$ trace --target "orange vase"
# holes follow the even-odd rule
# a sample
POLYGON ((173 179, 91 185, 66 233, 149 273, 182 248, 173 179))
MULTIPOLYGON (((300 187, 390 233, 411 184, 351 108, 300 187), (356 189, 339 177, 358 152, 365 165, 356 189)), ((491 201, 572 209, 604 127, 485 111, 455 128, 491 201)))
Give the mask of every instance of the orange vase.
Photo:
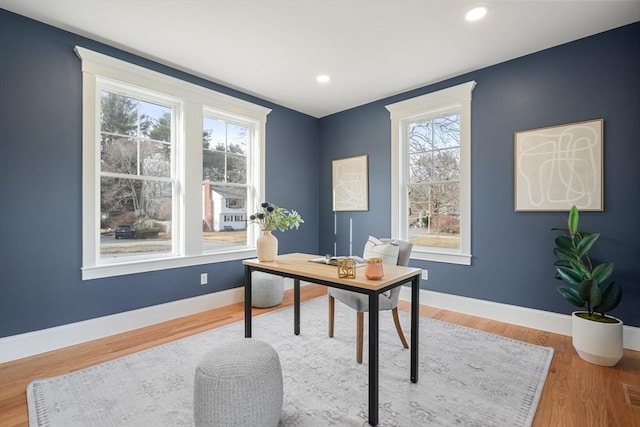
POLYGON ((384 275, 382 260, 381 258, 369 258, 366 265, 364 274, 368 279, 373 280, 377 280, 381 279, 384 275))

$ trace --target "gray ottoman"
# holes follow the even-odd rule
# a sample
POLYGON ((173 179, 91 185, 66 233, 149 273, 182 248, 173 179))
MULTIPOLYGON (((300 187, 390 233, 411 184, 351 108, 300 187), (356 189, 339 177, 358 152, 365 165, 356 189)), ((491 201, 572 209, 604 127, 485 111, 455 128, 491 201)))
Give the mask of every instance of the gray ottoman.
POLYGON ((282 415, 283 393, 283 381, 281 367, 278 355, 270 344, 251 338, 246 338, 223 342, 204 356, 196 369, 194 388, 194 421, 196 427, 206 426, 227 427, 270 427, 277 426, 282 415))
POLYGON ((254 271, 252 274, 252 306, 262 308, 271 307, 282 303, 284 291, 284 279, 280 276, 258 271, 254 271))

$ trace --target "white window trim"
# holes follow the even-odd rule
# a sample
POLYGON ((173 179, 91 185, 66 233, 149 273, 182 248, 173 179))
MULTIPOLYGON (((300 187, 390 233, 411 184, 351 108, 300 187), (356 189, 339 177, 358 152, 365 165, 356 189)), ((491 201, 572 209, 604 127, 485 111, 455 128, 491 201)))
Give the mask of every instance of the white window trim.
MULTIPOLYGON (((249 172, 251 181, 258 176, 255 194, 246 202, 250 206, 264 199, 265 189, 264 179, 266 118, 271 110, 233 97, 77 46, 74 51, 82 61, 83 83, 83 175, 82 205, 83 209, 83 246, 82 279, 85 280, 234 260, 257 256, 254 243, 249 247, 225 252, 203 253, 201 231, 202 198, 201 194, 202 174, 202 125, 203 109, 208 108, 254 122, 255 145, 249 172), (183 201, 178 203, 177 219, 180 238, 176 246, 177 253, 151 259, 129 260, 120 263, 98 264, 98 232, 100 225, 100 215, 99 184, 96 180, 97 157, 96 146, 100 130, 96 126, 100 99, 97 82, 100 77, 162 94, 178 100, 183 104, 184 116, 176 118, 185 124, 176 130, 183 133, 177 135, 176 163, 180 181, 184 186, 177 191, 183 201), (196 206, 192 209, 185 209, 184 206, 196 206), (180 148, 180 141, 186 141, 180 148)), ((254 234, 249 228, 249 242, 255 242, 254 234)))
POLYGON ((471 265, 471 153, 471 94, 476 84, 475 80, 459 85, 385 106, 390 113, 392 134, 391 139, 391 171, 392 183, 391 223, 392 237, 408 240, 408 224, 407 220, 409 204, 407 186, 409 178, 408 169, 408 139, 405 133, 406 124, 418 117, 453 108, 460 112, 460 129, 461 133, 460 150, 461 161, 460 182, 460 205, 461 209, 460 228, 460 250, 452 250, 414 246, 410 257, 414 259, 467 265, 471 265))

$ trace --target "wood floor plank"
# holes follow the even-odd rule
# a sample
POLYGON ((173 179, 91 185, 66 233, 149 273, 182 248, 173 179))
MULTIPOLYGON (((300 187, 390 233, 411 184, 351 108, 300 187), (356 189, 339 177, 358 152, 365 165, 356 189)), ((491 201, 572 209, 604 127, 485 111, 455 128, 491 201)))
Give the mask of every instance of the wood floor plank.
MULTIPOLYGON (((640 387, 640 352, 625 350, 623 358, 616 367, 610 368, 601 367, 582 361, 573 350, 570 337, 490 320, 422 305, 420 311, 421 315, 540 345, 554 347, 554 355, 532 427, 564 426, 569 427, 640 427, 640 408, 625 403, 622 384, 626 383, 640 387)), ((28 418, 25 393, 27 384, 35 378, 60 375, 130 354, 145 349, 244 319, 244 308, 242 302, 224 307, 50 352, 6 363, 0 365, 0 427, 28 426, 28 418)), ((301 297, 303 301, 326 294, 326 288, 318 285, 309 285, 301 287, 301 297)), ((293 304, 293 292, 287 291, 282 305, 271 309, 253 309, 254 316, 293 304)), ((410 311, 410 304, 402 301, 399 308, 405 311, 410 311)), ((394 321, 390 317, 381 321, 394 321)), ((353 324, 341 326, 352 328, 353 324)))

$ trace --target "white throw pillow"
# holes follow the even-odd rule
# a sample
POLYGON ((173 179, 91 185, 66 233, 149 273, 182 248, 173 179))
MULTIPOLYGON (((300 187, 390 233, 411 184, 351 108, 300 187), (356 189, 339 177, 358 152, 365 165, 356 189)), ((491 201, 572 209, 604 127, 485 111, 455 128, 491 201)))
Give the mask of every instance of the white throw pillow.
POLYGON ((393 265, 397 265, 399 250, 399 244, 395 241, 385 243, 370 235, 369 238, 365 246, 363 256, 364 259, 373 258, 381 258, 383 264, 393 265))

